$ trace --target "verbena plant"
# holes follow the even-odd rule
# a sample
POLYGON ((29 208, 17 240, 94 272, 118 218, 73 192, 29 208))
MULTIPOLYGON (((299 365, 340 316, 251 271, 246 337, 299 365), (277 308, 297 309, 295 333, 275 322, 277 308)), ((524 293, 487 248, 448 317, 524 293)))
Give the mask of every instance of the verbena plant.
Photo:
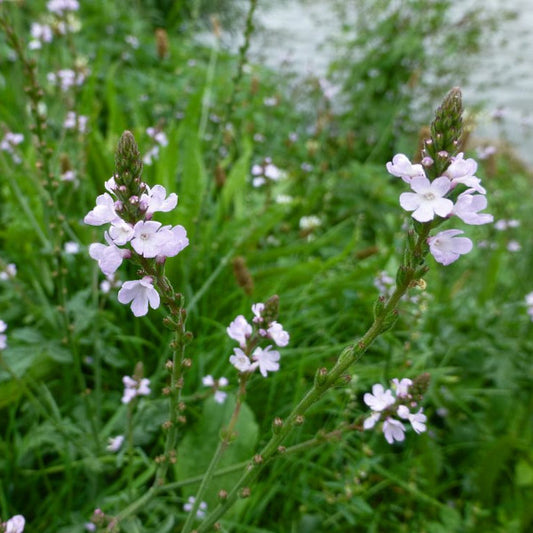
POLYGON ((526 429, 531 399, 527 360, 529 322, 519 303, 500 304, 503 292, 520 301, 528 289, 509 280, 510 265, 524 279, 529 256, 510 260, 505 234, 452 228, 489 223, 484 189, 504 191, 490 196, 509 230, 514 231, 528 192, 527 182, 516 180, 517 194, 495 178, 481 185, 475 161, 461 152, 461 92, 452 90, 439 108, 415 160, 392 152, 376 166, 329 158, 333 148, 322 144, 320 125, 306 132, 309 117, 296 112, 270 75, 245 64, 255 2, 250 3, 245 43, 238 58, 192 45, 188 38, 151 30, 139 11, 100 1, 85 6, 55 0, 39 7, 2 4, 2 152, 2 250, 0 255, 1 445, 0 510, 6 531, 92 531, 282 531, 477 530, 495 525, 513 531, 527 525, 531 434, 526 429), (495 249, 469 250, 484 238, 496 243, 495 249), (519 323, 521 342, 507 330, 519 323), (509 390, 519 402, 505 401, 509 390))

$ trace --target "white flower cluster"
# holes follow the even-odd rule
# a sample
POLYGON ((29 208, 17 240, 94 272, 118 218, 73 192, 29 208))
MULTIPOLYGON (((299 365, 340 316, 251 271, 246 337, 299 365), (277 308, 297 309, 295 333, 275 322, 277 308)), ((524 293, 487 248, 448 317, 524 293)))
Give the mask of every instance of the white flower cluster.
POLYGON ((267 157, 262 165, 256 164, 253 165, 251 171, 253 177, 252 181, 252 185, 257 188, 262 186, 266 184, 267 182, 278 181, 284 177, 284 172, 272 163, 271 158, 267 157))
POLYGON ((0 270, 0 280, 5 281, 15 277, 17 273, 17 268, 15 264, 13 263, 8 263, 4 269, 5 270, 0 270))
MULTIPOLYGON (((145 258, 155 258, 157 262, 163 263, 167 257, 173 257, 183 250, 189 243, 184 226, 165 226, 151 219, 154 212, 169 212, 176 207, 178 199, 174 192, 167 196, 164 186, 158 185, 151 188, 147 184, 142 184, 143 193, 140 198, 131 196, 130 203, 139 205, 145 219, 131 224, 122 219, 119 215, 123 205, 116 197, 115 193, 117 186, 113 177, 104 184, 108 192, 97 197, 95 207, 83 218, 86 224, 97 226, 110 223, 110 229, 103 234, 107 244, 94 243, 89 246, 89 255, 98 262, 99 267, 106 276, 112 276, 125 258, 129 258, 134 253, 145 258), (128 248, 120 248, 127 244, 128 248)), ((147 314, 149 304, 154 310, 160 305, 160 297, 153 285, 153 279, 149 276, 144 276, 141 280, 125 281, 118 294, 119 302, 126 304, 131 302, 131 310, 136 317, 147 314)))
POLYGON ((207 375, 202 378, 202 383, 204 386, 212 388, 214 392, 214 401, 217 403, 222 404, 226 401, 227 393, 220 390, 220 388, 226 387, 229 383, 227 378, 221 377, 215 380, 212 375, 207 375))
POLYGON ((63 127, 67 130, 76 130, 80 133, 83 134, 87 132, 87 127, 88 117, 84 115, 78 115, 73 111, 68 111, 64 120, 63 127))
POLYGON ((147 378, 133 378, 129 376, 124 376, 122 380, 125 388, 121 402, 125 404, 129 403, 137 396, 148 395, 151 393, 150 384, 150 380, 147 378))
MULTIPOLYGON (((477 164, 474 159, 464 159, 464 153, 459 153, 452 161, 443 174, 430 182, 425 173, 423 165, 430 166, 434 163, 428 156, 419 164, 412 164, 404 154, 397 154, 386 166, 389 173, 400 178, 410 185, 412 191, 400 194, 400 205, 407 211, 412 211, 412 217, 419 222, 424 223, 432 221, 436 217, 447 218, 454 215, 469 225, 482 225, 493 221, 492 215, 479 212, 487 208, 486 191, 481 185, 481 180, 475 176, 477 164), (457 196, 454 203, 449 197, 458 184, 467 188, 457 196)), ((428 239, 430 251, 437 262, 447 265, 458 259, 460 255, 470 252, 473 246, 472 241, 465 237, 457 237, 464 232, 456 229, 444 230, 428 239)))
POLYGON ((84 82, 86 78, 85 74, 81 72, 76 72, 71 69, 62 69, 56 72, 49 72, 47 75, 47 80, 53 85, 59 85, 62 92, 66 92, 71 88, 75 86, 81 86, 84 82))
POLYGON ((160 147, 166 147, 169 142, 167 137, 165 133, 159 129, 152 127, 148 127, 145 132, 154 140, 156 144, 144 155, 143 159, 143 163, 147 165, 151 165, 154 161, 158 159, 159 155, 160 147))
MULTIPOLYGON (((196 512, 196 518, 201 519, 205 518, 207 509, 207 503, 203 501, 200 503, 196 512)), ((194 496, 190 496, 187 501, 183 506, 184 511, 189 512, 192 510, 195 502, 195 498, 194 496)))
POLYGON ((62 16, 66 14, 67 12, 76 11, 79 9, 79 2, 76 0, 49 0, 47 3, 47 7, 48 11, 57 15, 62 16))
POLYGON ((272 349, 272 345, 261 348, 258 344, 262 338, 270 339, 280 348, 288 345, 290 338, 289 334, 284 330, 282 325, 275 321, 266 321, 264 316, 265 304, 261 303, 252 304, 253 320, 253 326, 249 324, 243 315, 238 315, 226 329, 228 336, 239 343, 239 347, 234 348, 234 353, 230 358, 230 362, 240 373, 252 373, 258 368, 263 377, 267 377, 268 372, 278 371, 280 355, 278 351, 272 349))
POLYGON ((375 384, 372 388, 372 393, 365 393, 363 400, 372 410, 372 414, 365 420, 363 426, 365 430, 373 428, 379 420, 383 420, 383 424, 382 429, 386 440, 390 445, 395 441, 400 442, 404 440, 406 428, 402 422, 395 417, 409 421, 416 434, 426 431, 426 424, 427 418, 423 411, 422 407, 415 413, 410 412, 417 407, 417 403, 410 393, 409 389, 413 383, 411 379, 406 378, 399 380, 395 377, 392 381, 396 396, 391 389, 385 390, 381 384, 375 384))
POLYGON ((18 165, 22 160, 16 152, 16 147, 24 141, 24 135, 20 133, 14 133, 7 131, 4 136, 0 142, 0 150, 4 151, 10 154, 14 162, 18 165))

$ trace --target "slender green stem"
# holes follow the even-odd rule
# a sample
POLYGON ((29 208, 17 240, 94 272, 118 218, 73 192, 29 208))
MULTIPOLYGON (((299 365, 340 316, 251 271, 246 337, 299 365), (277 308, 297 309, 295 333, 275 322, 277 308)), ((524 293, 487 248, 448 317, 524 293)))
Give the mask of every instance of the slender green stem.
POLYGON ((239 391, 236 403, 230 420, 228 426, 224 429, 222 438, 218 445, 216 450, 204 475, 195 497, 191 510, 183 527, 182 533, 190 533, 198 509, 204 495, 214 475, 216 469, 224 453, 234 436, 234 431, 245 396, 246 386, 247 379, 249 375, 243 372, 240 377, 239 391))
POLYGON ((249 461, 241 477, 229 494, 226 500, 215 508, 202 523, 198 529, 198 533, 204 533, 211 530, 216 521, 231 507, 239 496, 240 490, 244 487, 249 487, 257 478, 265 464, 285 451, 281 445, 294 428, 302 424, 307 410, 314 404, 330 389, 342 382, 342 377, 353 363, 357 361, 379 335, 388 329, 388 324, 395 313, 396 306, 401 298, 416 279, 417 273, 424 256, 423 247, 430 227, 423 227, 412 251, 406 254, 404 261, 400 268, 404 274, 397 283, 396 289, 376 316, 372 324, 358 342, 348 346, 341 352, 333 368, 324 375, 317 374, 314 385, 305 395, 292 411, 284 422, 282 426, 277 429, 269 441, 259 453, 260 461, 249 461), (414 268, 412 264, 416 264, 418 268, 414 268))

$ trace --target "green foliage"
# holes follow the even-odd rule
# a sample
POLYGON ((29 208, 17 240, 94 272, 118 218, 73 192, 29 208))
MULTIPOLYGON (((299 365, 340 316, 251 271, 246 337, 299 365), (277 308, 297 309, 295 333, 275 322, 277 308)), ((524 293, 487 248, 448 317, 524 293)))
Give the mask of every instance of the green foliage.
MULTIPOLYGON (((416 141, 411 134, 428 120, 434 106, 424 107, 424 121, 412 110, 434 94, 417 78, 431 66, 438 72, 459 74, 446 59, 459 49, 474 50, 479 43, 480 18, 468 18, 466 26, 445 25, 451 2, 405 2, 400 11, 389 2, 362 2, 357 37, 344 41, 352 59, 333 66, 347 87, 344 110, 334 113, 314 85, 289 88, 277 74, 250 64, 243 74, 231 116, 225 116, 238 57, 198 45, 186 29, 209 8, 208 2, 140 2, 128 4, 98 0, 81 4, 81 30, 25 53, 35 59, 46 112, 45 144, 53 187, 38 169, 44 155, 34 131, 23 65, 0 33, 0 140, 6 131, 23 132, 26 140, 16 148, 19 164, 5 151, 0 151, 0 272, 10 263, 17 264, 17 275, 0 282, 0 319, 7 323, 7 344, 0 357, 0 518, 24 513, 28 531, 80 532, 97 507, 113 517, 150 490, 165 436, 170 332, 162 326, 162 309, 138 320, 116 300, 116 285, 108 294, 100 290, 101 274, 86 250, 91 242, 102 242, 102 230, 82 223, 113 171, 114 149, 125 128, 133 132, 143 155, 156 145, 145 129, 157 126, 170 141, 143 171, 144 180, 180 194, 178 209, 161 217, 163 223, 185 225, 191 245, 168 263, 165 269, 176 290, 184 294, 188 312, 187 327, 195 336, 185 355, 193 360, 183 388, 184 410, 176 465, 170 465, 166 489, 122 523, 123 532, 178 531, 185 518, 182 505, 195 491, 233 408, 237 386, 236 372, 227 360, 234 346, 225 329, 240 312, 251 319, 250 304, 280 295, 280 321, 291 335, 291 344, 282 350, 280 373, 251 377, 236 433, 219 467, 231 472, 217 478, 206 499, 212 510, 219 488, 229 490, 242 471, 230 467, 250 459, 270 434, 274 417, 284 418, 312 384, 317 368, 330 368, 341 350, 369 327, 378 292, 373 282, 380 271, 395 275, 404 247, 404 217, 398 205, 401 181, 386 174, 385 164, 402 145, 412 154, 416 141), (153 393, 130 407, 121 404, 123 375, 131 375, 141 361, 153 393), (75 65, 87 75, 85 83, 65 94, 47 81, 47 73, 75 65), (283 179, 253 188, 250 168, 268 158, 283 171, 283 179), (207 374, 229 377, 229 399, 217 405, 200 379, 207 374), (234 257, 243 257, 254 286, 250 295, 239 284, 231 265, 234 257), (67 110, 89 117, 87 133, 64 129, 67 110), (156 26, 168 29, 169 55, 159 59, 153 31, 156 26), (108 438, 121 434, 128 438, 117 454, 106 450, 108 438), (301 217, 316 215, 321 223, 310 230, 300 227, 301 217), (70 241, 80 244, 79 254, 66 254, 64 244, 70 241), (78 174, 75 184, 59 178, 70 168, 78 174), (138 49, 124 42, 129 34, 139 38, 138 49), (428 36, 435 36, 439 46, 426 47, 428 36)), ((533 426, 532 325, 522 301, 531 287, 531 173, 503 150, 480 165, 479 173, 488 189, 489 209, 497 219, 518 219, 522 225, 501 232, 492 227, 469 228, 474 242, 488 242, 446 269, 431 261, 426 290, 414 287, 399 307, 397 322, 354 367, 351 382, 321 399, 286 443, 287 448, 360 419, 368 413, 361 396, 375 383, 430 372, 432 381, 425 402, 429 432, 423 435, 408 434, 405 443, 390 447, 379 433, 353 431, 269 463, 250 492, 221 522, 224 531, 359 532, 527 532, 533 525, 533 426), (510 239, 522 244, 519 254, 507 251, 510 239)), ((43 19, 45 1, 1 4, 18 34, 26 44, 31 21, 43 19)), ((135 267, 123 265, 118 281, 136 279, 135 267)), ((439 99, 449 86, 442 80, 439 99)))

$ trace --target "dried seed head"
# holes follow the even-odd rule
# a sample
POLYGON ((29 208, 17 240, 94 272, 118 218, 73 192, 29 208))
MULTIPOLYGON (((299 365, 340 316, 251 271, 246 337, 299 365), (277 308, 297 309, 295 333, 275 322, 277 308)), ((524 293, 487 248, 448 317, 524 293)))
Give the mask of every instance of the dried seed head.
POLYGON ((168 35, 165 29, 161 28, 157 28, 155 31, 155 35, 156 41, 157 52, 159 59, 164 59, 168 55, 169 49, 169 44, 168 35))

